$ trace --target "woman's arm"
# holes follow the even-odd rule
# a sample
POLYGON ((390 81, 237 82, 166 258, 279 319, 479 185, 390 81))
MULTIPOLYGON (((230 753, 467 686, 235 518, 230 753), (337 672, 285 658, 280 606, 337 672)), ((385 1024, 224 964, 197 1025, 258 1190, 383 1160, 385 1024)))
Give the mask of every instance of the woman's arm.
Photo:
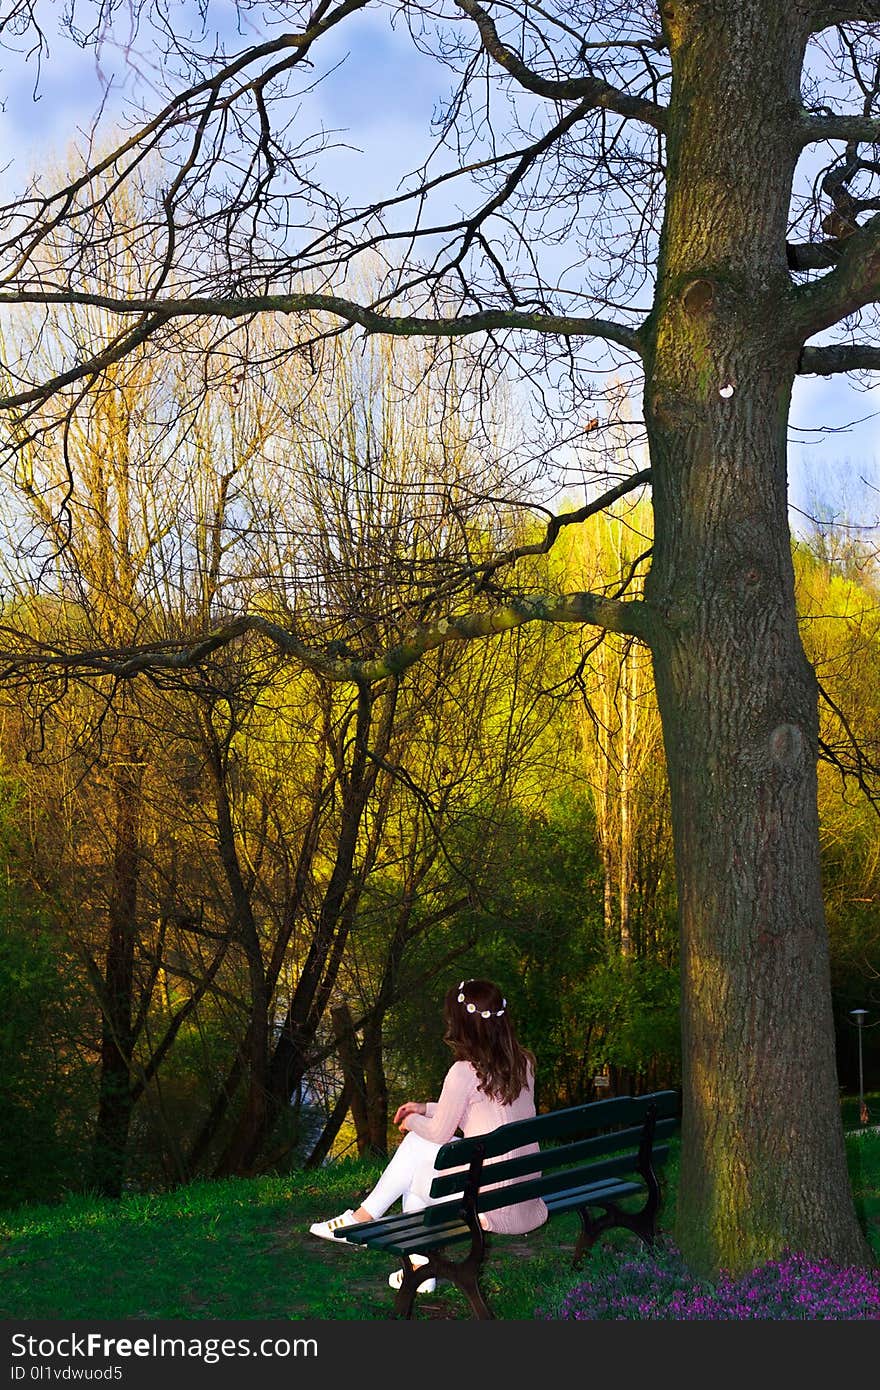
POLYGON ((407 1101, 399 1107, 394 1116, 393 1123, 401 1127, 404 1119, 411 1114, 426 1115, 431 1118, 435 1113, 437 1108, 437 1102, 432 1101, 426 1102, 417 1102, 407 1101))
POLYGON ((411 1114, 417 1114, 424 1115, 428 1113, 428 1105, 431 1104, 432 1110, 435 1108, 434 1103, 415 1102, 409 1101, 402 1104, 397 1110, 394 1116, 393 1123, 396 1125, 401 1126, 404 1119, 411 1114))
POLYGON ((453 1137, 464 1116, 470 1094, 474 1084, 474 1072, 467 1062, 456 1062, 448 1072, 439 1099, 432 1107, 433 1114, 410 1113, 404 1118, 401 1128, 413 1131, 429 1141, 442 1144, 453 1137))

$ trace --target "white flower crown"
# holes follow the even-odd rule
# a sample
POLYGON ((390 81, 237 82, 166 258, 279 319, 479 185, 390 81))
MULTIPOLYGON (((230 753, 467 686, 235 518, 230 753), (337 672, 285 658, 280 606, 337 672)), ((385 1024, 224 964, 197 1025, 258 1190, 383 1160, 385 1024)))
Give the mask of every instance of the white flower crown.
POLYGON ((457 1002, 461 1004, 465 1004, 466 1012, 473 1014, 478 1013, 482 1018, 487 1019, 493 1016, 500 1017, 505 1013, 507 1002, 505 997, 502 1001, 502 1008, 496 1011, 487 1009, 483 1010, 478 1010, 476 1005, 472 1002, 466 1002, 463 990, 466 982, 462 980, 459 985, 459 992, 457 998, 457 1002))

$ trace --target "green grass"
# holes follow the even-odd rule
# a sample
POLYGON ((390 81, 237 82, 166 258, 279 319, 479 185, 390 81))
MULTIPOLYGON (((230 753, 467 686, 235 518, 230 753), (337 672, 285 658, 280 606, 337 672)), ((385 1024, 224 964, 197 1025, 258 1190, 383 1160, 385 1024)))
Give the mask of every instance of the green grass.
POLYGON ((857 1213, 875 1256, 880 1263, 880 1131, 864 1131, 847 1137, 847 1159, 857 1213))
MULTIPOLYGON (((346 1161, 314 1173, 196 1183, 167 1194, 124 1197, 118 1202, 74 1196, 57 1205, 23 1207, 0 1215, 0 1317, 7 1318, 386 1319, 394 1299, 386 1278, 396 1266, 394 1256, 318 1241, 307 1232, 311 1221, 335 1214, 369 1189, 378 1171, 377 1165, 346 1161)), ((484 1282, 498 1318, 532 1318, 538 1290, 566 1273, 565 1254, 573 1251, 578 1218, 568 1216, 521 1242, 498 1242, 498 1256, 484 1282)), ((454 1289, 441 1286, 436 1296, 419 1296, 419 1313, 450 1318, 470 1316, 465 1300, 454 1289)))
MULTIPOLYGON (((386 1282, 396 1258, 379 1252, 321 1242, 308 1234, 309 1223, 344 1209, 371 1187, 377 1165, 347 1160, 318 1171, 283 1176, 196 1183, 167 1194, 126 1196, 118 1202, 75 1196, 53 1206, 24 1206, 0 1215, 0 1318, 385 1319, 391 1314, 393 1295, 386 1282)), ((569 1212, 524 1238, 495 1239, 482 1285, 498 1319, 532 1319, 537 1306, 555 1306, 557 1293, 575 1282, 570 1265, 578 1227, 577 1216, 569 1212)), ((865 1134, 847 1141, 855 1195, 874 1249, 880 1259, 880 1135, 865 1134)), ((453 1288, 441 1285, 436 1294, 419 1296, 418 1316, 453 1319, 470 1317, 465 1299, 453 1288)), ((668 1232, 674 1219, 678 1145, 672 1142, 661 1225, 668 1232)), ((606 1246, 627 1245, 634 1239, 622 1230, 608 1233, 606 1246)))

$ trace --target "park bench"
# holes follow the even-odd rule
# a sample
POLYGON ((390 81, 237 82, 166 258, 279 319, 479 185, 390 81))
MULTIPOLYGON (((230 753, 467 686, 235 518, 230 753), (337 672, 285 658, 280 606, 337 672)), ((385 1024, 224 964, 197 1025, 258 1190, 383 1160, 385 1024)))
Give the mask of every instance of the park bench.
POLYGON ((668 1156, 668 1144, 655 1145, 655 1139, 669 1134, 678 1126, 679 1097, 673 1090, 635 1097, 619 1097, 569 1108, 506 1124, 484 1135, 453 1140, 442 1146, 435 1160, 436 1175, 430 1190, 431 1198, 448 1198, 418 1211, 345 1227, 335 1233, 341 1238, 401 1256, 404 1277, 393 1308, 395 1315, 410 1319, 418 1286, 430 1277, 448 1279, 464 1293, 476 1318, 493 1317, 478 1283, 490 1237, 481 1225, 478 1214, 539 1197, 545 1202, 550 1218, 568 1210, 577 1210, 581 1224, 574 1255, 575 1269, 601 1232, 613 1227, 625 1227, 653 1245, 661 1196, 657 1172, 668 1156), (450 1260, 444 1247, 469 1240, 470 1249, 463 1259, 450 1260), (510 1151, 537 1142, 542 1149, 536 1154, 505 1159, 510 1151), (621 1208, 620 1201, 643 1194, 646 1201, 635 1211, 621 1208), (413 1270, 408 1255, 424 1255, 428 1262, 413 1270), (511 1184, 500 1189, 493 1186, 503 1179, 511 1184))

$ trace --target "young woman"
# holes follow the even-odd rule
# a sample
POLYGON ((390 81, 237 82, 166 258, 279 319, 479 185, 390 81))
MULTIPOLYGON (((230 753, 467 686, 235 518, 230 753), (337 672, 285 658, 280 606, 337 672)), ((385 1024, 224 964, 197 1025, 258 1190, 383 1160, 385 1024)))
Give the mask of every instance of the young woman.
MULTIPOLYGON (((535 1058, 516 1039, 505 997, 493 982, 472 978, 447 991, 444 1008, 445 1040, 456 1058, 445 1079, 437 1102, 407 1102, 398 1108, 393 1121, 406 1134, 379 1180, 360 1207, 309 1227, 312 1235, 336 1240, 335 1231, 360 1221, 380 1219, 397 1199, 402 1201, 403 1212, 417 1211, 433 1202, 428 1193, 435 1174, 434 1159, 440 1147, 460 1132, 465 1138, 485 1133, 511 1121, 534 1117, 535 1058)), ((485 1230, 511 1234, 525 1233, 543 1224, 548 1217, 544 1202, 538 1199, 500 1208, 479 1217, 485 1230)), ((539 1145, 533 1143, 504 1157, 536 1153, 539 1145)), ((403 1276, 398 1270, 388 1279, 392 1287, 399 1287, 403 1276)), ((419 1292, 433 1292, 435 1281, 426 1280, 419 1292)), ((423 1256, 412 1256, 414 1267, 427 1262, 423 1256)))

